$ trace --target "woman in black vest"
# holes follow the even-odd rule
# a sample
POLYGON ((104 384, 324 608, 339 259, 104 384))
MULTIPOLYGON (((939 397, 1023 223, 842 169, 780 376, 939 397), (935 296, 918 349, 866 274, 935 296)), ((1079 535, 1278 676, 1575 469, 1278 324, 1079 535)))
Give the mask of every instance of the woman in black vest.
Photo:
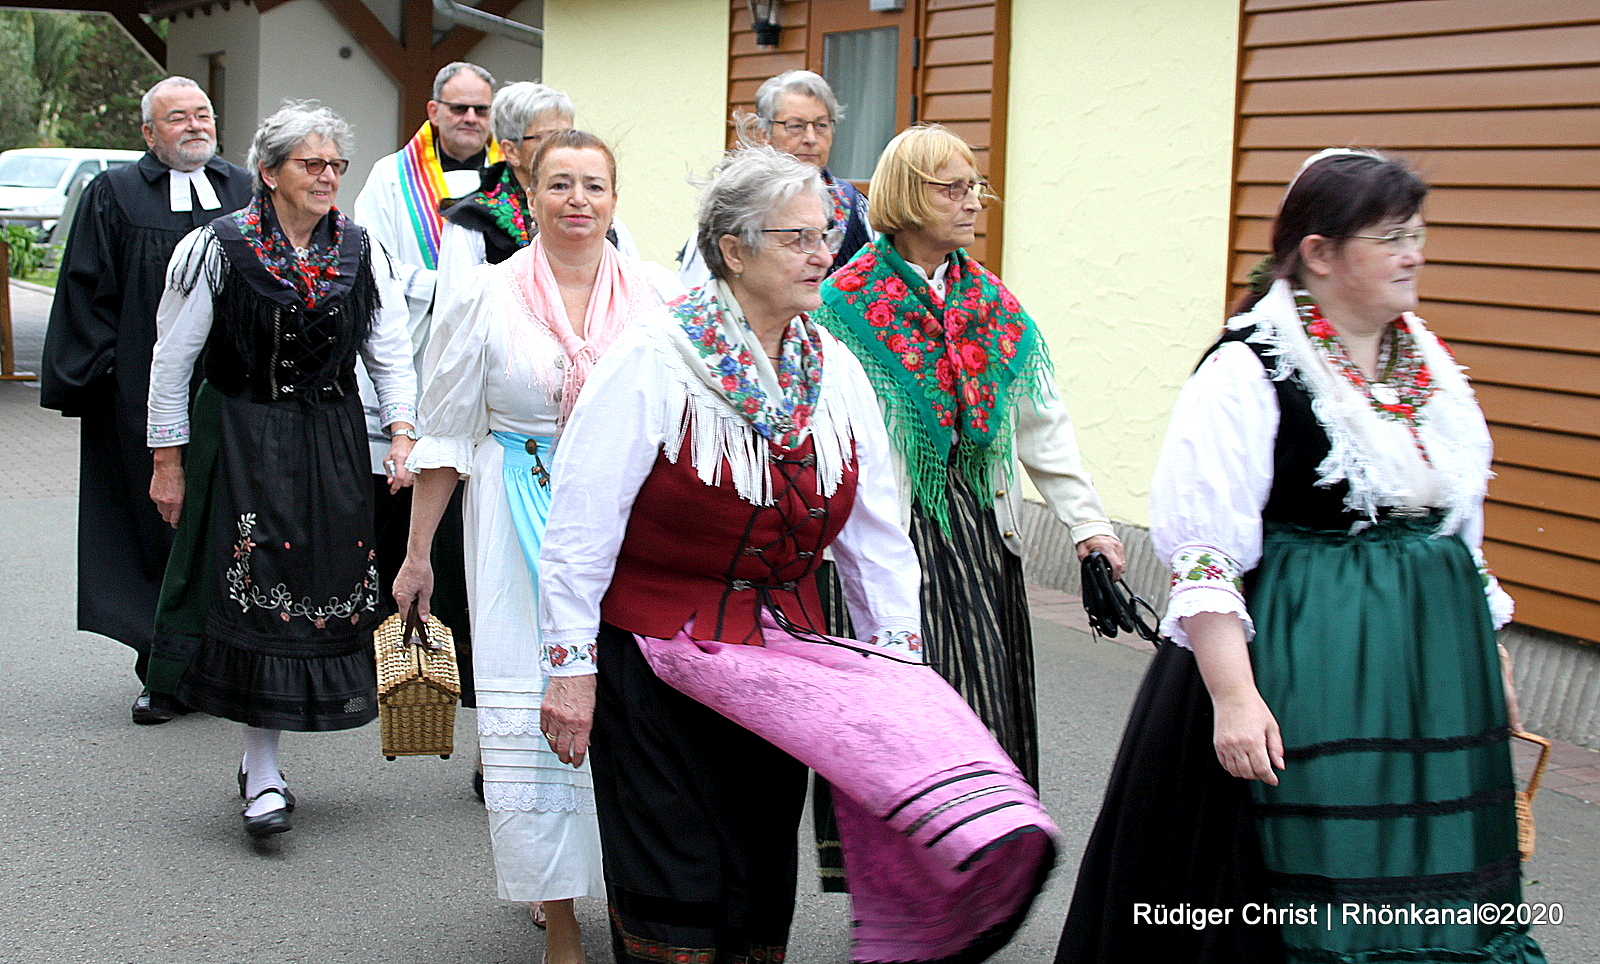
POLYGON ((1381 154, 1339 149, 1314 155, 1291 182, 1274 225, 1271 285, 1247 299, 1177 399, 1152 488, 1152 542, 1171 567, 1173 590, 1162 627, 1171 640, 1158 650, 1138 696, 1087 852, 1056 961, 1543 962, 1525 926, 1469 919, 1474 903, 1521 901, 1506 694, 1497 657, 1494 629, 1509 619, 1512 604, 1483 563, 1480 547, 1491 447, 1485 422, 1462 370, 1414 311, 1425 230, 1420 210, 1428 188, 1408 167, 1381 154), (1393 908, 1447 911, 1408 917, 1393 908))
POLYGON ((414 438, 416 388, 403 292, 380 248, 333 206, 350 147, 349 127, 336 114, 312 103, 289 103, 262 123, 248 154, 257 194, 248 206, 189 234, 174 252, 157 320, 159 335, 151 371, 148 440, 156 461, 150 496, 177 531, 158 610, 149 685, 194 707, 244 724, 245 755, 238 774, 246 831, 255 838, 287 831, 294 802, 276 762, 280 731, 336 730, 362 726, 376 715, 375 673, 369 638, 377 609, 366 433, 353 369, 359 352, 378 387, 383 422, 393 435, 388 464, 392 490, 411 483, 403 464, 414 438), (190 414, 188 386, 197 373, 203 380, 190 414))

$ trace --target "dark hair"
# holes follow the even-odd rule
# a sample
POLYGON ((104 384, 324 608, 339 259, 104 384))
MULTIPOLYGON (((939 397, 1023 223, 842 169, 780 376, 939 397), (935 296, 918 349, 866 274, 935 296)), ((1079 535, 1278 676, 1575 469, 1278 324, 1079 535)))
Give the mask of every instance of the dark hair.
POLYGON ((538 172, 545 158, 551 151, 564 148, 581 150, 588 149, 600 151, 607 158, 611 182, 611 188, 614 195, 617 189, 617 174, 616 163, 613 153, 603 140, 591 133, 579 130, 565 130, 550 134, 542 140, 532 160, 530 169, 536 189, 538 182, 538 172))
MULTIPOLYGON (((1297 277, 1301 264, 1299 245, 1306 236, 1318 235, 1334 240, 1341 248, 1350 236, 1375 223, 1409 219, 1419 210, 1428 191, 1426 183, 1402 161, 1378 152, 1332 154, 1305 167, 1291 184, 1282 201, 1272 229, 1271 280, 1297 277)), ((1236 314, 1250 309, 1265 293, 1266 284, 1246 294, 1235 309, 1236 314)))

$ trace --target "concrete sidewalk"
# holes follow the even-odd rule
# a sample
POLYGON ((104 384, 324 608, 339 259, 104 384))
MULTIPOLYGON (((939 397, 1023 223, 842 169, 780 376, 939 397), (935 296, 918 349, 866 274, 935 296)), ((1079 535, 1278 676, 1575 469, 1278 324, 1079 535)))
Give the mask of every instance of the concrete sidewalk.
MULTIPOLYGON (((294 831, 257 847, 242 834, 233 774, 241 747, 237 725, 196 714, 159 727, 133 727, 127 709, 138 688, 125 647, 74 629, 77 422, 40 409, 35 387, 0 383, 0 433, 14 444, 0 464, 0 612, 10 645, 0 648, 0 901, 0 960, 19 964, 76 962, 146 964, 335 964, 339 962, 538 962, 543 941, 522 908, 496 900, 484 813, 468 788, 475 740, 470 710, 459 714, 455 757, 382 760, 376 729, 285 736, 284 765, 301 800, 294 831)), ((1032 592, 1039 681, 1043 798, 1064 833, 1058 868, 1016 941, 992 959, 999 964, 1034 964, 1051 960, 1077 869, 1147 652, 1088 636, 1076 599, 1047 589, 1032 592)), ((1552 963, 1600 961, 1600 809, 1578 790, 1597 784, 1600 753, 1561 747, 1536 803, 1540 851, 1524 866, 1527 901, 1561 904, 1565 923, 1536 931, 1552 963)), ((841 896, 816 893, 808 848, 802 847, 802 878, 789 959, 794 964, 848 961, 848 904, 841 896)), ((610 961, 602 900, 579 901, 590 961, 610 961)))

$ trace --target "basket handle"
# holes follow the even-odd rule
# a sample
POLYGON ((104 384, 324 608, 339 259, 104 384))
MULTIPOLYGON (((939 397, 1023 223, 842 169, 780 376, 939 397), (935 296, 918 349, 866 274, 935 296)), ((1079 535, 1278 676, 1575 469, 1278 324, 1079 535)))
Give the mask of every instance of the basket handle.
POLYGON ((415 645, 420 648, 432 651, 436 651, 443 648, 430 639, 425 621, 419 614, 417 604, 413 599, 407 614, 401 640, 402 647, 408 644, 415 645))
POLYGON ((1538 791, 1540 784, 1551 750, 1551 742, 1546 738, 1537 734, 1517 729, 1511 730, 1511 736, 1533 743, 1540 747, 1540 753, 1530 778, 1526 793, 1530 803, 1538 791))

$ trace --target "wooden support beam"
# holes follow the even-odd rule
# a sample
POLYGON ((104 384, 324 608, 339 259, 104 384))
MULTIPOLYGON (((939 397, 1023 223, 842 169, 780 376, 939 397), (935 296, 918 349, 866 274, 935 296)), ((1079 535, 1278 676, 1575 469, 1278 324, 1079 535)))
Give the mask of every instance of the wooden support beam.
MULTIPOLYGON (((401 45, 362 0, 322 0, 323 4, 366 52, 373 57, 387 74, 403 87, 409 67, 406 54, 401 45)), ((265 11, 268 7, 267 3, 258 0, 257 6, 265 11)))
MULTIPOLYGON (((434 47, 434 53, 438 68, 455 61, 465 59, 468 52, 487 35, 481 31, 456 24, 434 47)), ((517 6, 520 0, 486 0, 476 6, 480 11, 498 16, 505 17, 517 6)))

